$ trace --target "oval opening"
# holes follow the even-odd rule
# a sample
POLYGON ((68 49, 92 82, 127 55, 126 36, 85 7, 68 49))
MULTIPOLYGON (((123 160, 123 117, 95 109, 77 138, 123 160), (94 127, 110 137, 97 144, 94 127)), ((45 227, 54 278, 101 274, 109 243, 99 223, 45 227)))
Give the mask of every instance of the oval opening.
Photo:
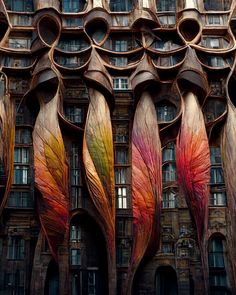
POLYGON ((106 36, 108 28, 107 29, 107 25, 104 20, 98 19, 88 23, 86 26, 86 31, 88 35, 92 38, 94 42, 98 43, 98 44, 102 42, 106 36))
POLYGON ((198 34, 200 31, 200 26, 198 22, 196 20, 192 19, 185 19, 180 25, 179 29, 181 34, 184 38, 188 42, 193 40, 198 34))
POLYGON ((2 40, 8 28, 8 24, 6 19, 5 17, 1 12, 0 14, 0 41, 2 40))
POLYGON ((59 29, 58 25, 56 21, 49 17, 43 17, 39 22, 38 26, 39 32, 40 35, 42 39, 46 44, 51 45, 54 43, 59 35, 59 29))

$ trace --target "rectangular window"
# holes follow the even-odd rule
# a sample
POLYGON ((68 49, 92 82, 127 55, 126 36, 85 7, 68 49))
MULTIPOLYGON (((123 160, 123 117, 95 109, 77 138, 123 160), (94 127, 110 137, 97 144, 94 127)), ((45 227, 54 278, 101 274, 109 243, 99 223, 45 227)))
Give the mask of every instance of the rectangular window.
POLYGON ((176 0, 158 0, 157 3, 157 9, 158 13, 160 11, 175 11, 176 0))
POLYGON ((81 264, 81 253, 80 249, 71 249, 71 265, 74 266, 80 266, 81 264))
POLYGON ((29 49, 31 44, 31 40, 26 38, 9 38, 9 46, 10 48, 19 49, 29 49))
POLYGON ((124 218, 118 218, 116 222, 116 226, 117 236, 123 236, 121 237, 127 236, 131 236, 132 234, 132 221, 130 219, 124 218))
POLYGON ((21 166, 15 165, 14 167, 14 171, 13 184, 25 184, 25 185, 29 184, 29 166, 21 166))
POLYGON ((119 266, 123 266, 125 267, 129 265, 129 262, 131 254, 131 250, 130 243, 128 239, 123 239, 119 241, 117 248, 117 265, 119 266))
POLYGON ((112 15, 112 26, 129 26, 129 18, 128 16, 112 15))
POLYGON ((8 199, 8 203, 7 205, 8 207, 17 208, 33 208, 34 206, 34 201, 32 196, 28 191, 22 192, 18 191, 15 191, 11 192, 8 199))
POLYGON ((8 10, 23 12, 29 12, 33 11, 33 4, 32 0, 7 0, 6 2, 6 6, 8 10))
POLYGON ((118 164, 128 164, 128 150, 126 149, 117 148, 116 151, 116 159, 115 163, 118 164))
POLYGON ((84 9, 83 8, 82 4, 79 3, 84 1, 74 0, 63 0, 62 3, 62 7, 64 8, 62 8, 64 12, 71 12, 75 13, 80 11, 84 9))
POLYGON ((29 148, 21 147, 15 147, 14 152, 14 163, 28 164, 29 162, 29 148))
POLYGON ((82 188, 80 187, 72 186, 71 189, 71 208, 72 210, 77 208, 81 208, 83 207, 82 194, 82 188))
POLYGON ((30 144, 32 143, 32 139, 30 130, 28 129, 16 129, 15 132, 15 143, 18 144, 30 144))
POLYGON ((24 259, 25 253, 24 254, 25 248, 25 242, 23 238, 19 237, 9 237, 8 242, 8 251, 7 258, 13 260, 20 260, 24 259))
POLYGON ((113 88, 116 90, 127 90, 128 88, 128 78, 113 78, 113 88))
POLYGON ((116 168, 115 171, 115 183, 118 184, 126 184, 127 182, 127 168, 116 168))
POLYGON ((96 289, 96 271, 89 270, 88 273, 88 295, 95 295, 97 294, 96 289))
POLYGON ((215 168, 213 168, 215 167, 211 168, 211 174, 210 172, 211 178, 210 180, 211 184, 223 184, 224 182, 223 169, 219 167, 215 168))
POLYGON ((114 142, 117 143, 127 143, 128 141, 128 126, 124 125, 118 125, 114 126, 113 135, 114 133, 114 142))
POLYGON ((128 198, 127 193, 127 188, 125 187, 118 187, 117 189, 116 187, 116 192, 117 204, 117 208, 120 209, 126 209, 128 208, 128 204, 127 199, 128 198))
POLYGON ((210 149, 210 154, 211 164, 221 164, 221 152, 220 147, 215 146, 211 146, 210 149))
POLYGON ((159 20, 161 25, 164 26, 174 26, 176 22, 176 20, 175 15, 165 15, 163 16, 159 16, 159 20))
POLYGON ((173 192, 164 192, 163 195, 163 199, 162 204, 163 208, 174 208, 178 207, 176 205, 176 194, 173 192))
POLYGON ((227 202, 226 198, 226 194, 223 190, 222 192, 212 192, 210 196, 210 200, 209 205, 212 206, 226 206, 227 202))
POLYGON ((81 229, 80 225, 71 225, 70 232, 70 241, 73 242, 80 242, 81 240, 81 229))
POLYGON ((110 63, 115 66, 121 67, 125 67, 128 63, 128 59, 125 57, 111 57, 110 59, 110 63))
POLYGON ((216 26, 224 25, 224 21, 223 16, 219 15, 208 15, 208 21, 207 21, 209 25, 218 25, 216 26))
POLYGON ((23 270, 17 270, 16 272, 12 273, 6 273, 5 276, 4 281, 5 289, 7 293, 6 294, 24 295, 25 293, 25 274, 23 270))
POLYGON ((84 119, 84 112, 83 108, 76 106, 65 106, 65 115, 67 119, 73 123, 83 123, 84 119))
POLYGON ((173 245, 170 243, 163 243, 162 246, 162 252, 165 253, 173 253, 173 245))

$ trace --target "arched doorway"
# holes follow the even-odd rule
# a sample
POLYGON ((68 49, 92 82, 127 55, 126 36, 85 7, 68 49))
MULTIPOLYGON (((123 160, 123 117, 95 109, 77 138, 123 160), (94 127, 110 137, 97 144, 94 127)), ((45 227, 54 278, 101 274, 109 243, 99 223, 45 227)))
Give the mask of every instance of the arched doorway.
POLYGON ((174 269, 170 266, 161 266, 157 269, 155 279, 155 285, 156 295, 178 295, 178 286, 176 273, 174 269))
POLYGON ((46 277, 44 294, 47 295, 58 295, 59 293, 59 272, 57 263, 52 259, 49 264, 48 266, 47 273, 46 277))
POLYGON ((72 218, 70 225, 70 238, 69 242, 70 246, 70 269, 71 295, 78 295, 89 294, 104 295, 108 293, 107 264, 106 244, 102 233, 99 227, 93 219, 87 215, 83 214, 81 215, 77 215, 72 218))

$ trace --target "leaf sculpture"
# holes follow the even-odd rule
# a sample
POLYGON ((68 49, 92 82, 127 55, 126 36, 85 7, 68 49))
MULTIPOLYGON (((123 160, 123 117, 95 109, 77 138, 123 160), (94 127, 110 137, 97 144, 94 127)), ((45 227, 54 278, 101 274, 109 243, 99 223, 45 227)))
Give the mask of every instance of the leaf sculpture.
POLYGON ((235 234, 236 228, 236 194, 235 190, 236 178, 235 170, 236 160, 236 153, 235 149, 236 139, 236 110, 230 101, 228 104, 228 111, 226 123, 224 126, 222 134, 222 159, 224 169, 224 173, 225 181, 227 189, 227 199, 228 205, 227 207, 229 211, 228 218, 229 218, 228 222, 229 226, 228 231, 228 238, 227 243, 232 244, 228 247, 230 258, 230 262, 233 266, 233 271, 231 275, 235 282, 236 268, 236 262, 234 258, 236 254, 236 247, 235 249, 236 242, 236 238, 235 234))
MULTIPOLYGON (((14 165, 14 150, 15 128, 15 110, 14 103, 10 97, 7 93, 2 93, 2 95, 0 98, 0 143, 1 141, 0 148, 0 164, 2 165, 2 169, 4 180, 5 189, 2 196, 0 196, 0 216, 6 204, 9 193, 11 186, 13 177, 14 165)), ((5 78, 2 77, 3 80, 0 82, 5 84, 5 78)))
POLYGON ((203 115, 197 100, 197 98, 193 93, 189 92, 184 95, 184 103, 181 127, 177 140, 177 161, 179 186, 186 198, 186 201, 195 224, 197 232, 197 236, 201 254, 202 265, 204 273, 205 288, 207 293, 207 274, 208 268, 206 246, 205 237, 207 234, 208 212, 208 198, 209 194, 208 187, 210 175, 210 159, 208 139, 206 133, 203 115))
POLYGON ((135 273, 144 255, 148 256, 153 255, 159 246, 160 226, 161 190, 162 192, 162 178, 161 167, 162 163, 161 156, 161 146, 156 113, 154 104, 150 95, 148 92, 144 92, 137 106, 135 114, 132 135, 132 196, 133 218, 133 228, 134 234, 133 247, 129 270, 128 271, 128 278, 126 287, 127 291, 127 294, 130 294, 135 273))
POLYGON ((43 196, 38 201, 38 208, 40 221, 44 232, 47 238, 51 252, 55 259, 57 259, 57 248, 63 241, 68 231, 68 168, 63 141, 58 121, 58 112, 57 108, 59 99, 59 89, 53 99, 46 104, 41 97, 40 102, 40 110, 35 125, 33 133, 34 156, 35 172, 35 179, 36 185, 43 196))
POLYGON ((97 90, 89 88, 90 103, 89 105, 84 134, 83 151, 83 159, 85 167, 88 188, 93 201, 99 213, 99 219, 103 225, 107 240, 109 257, 110 272, 114 271, 115 265, 115 213, 114 170, 114 157, 113 150, 112 129, 110 115, 110 111, 104 96, 97 90))

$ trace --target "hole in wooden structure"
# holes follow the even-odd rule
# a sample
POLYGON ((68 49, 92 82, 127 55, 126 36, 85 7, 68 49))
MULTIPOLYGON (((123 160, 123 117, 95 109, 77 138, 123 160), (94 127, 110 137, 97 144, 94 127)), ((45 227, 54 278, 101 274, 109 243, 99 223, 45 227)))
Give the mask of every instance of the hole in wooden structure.
POLYGON ((46 44, 51 45, 55 42, 59 35, 59 28, 57 22, 51 18, 47 16, 40 19, 38 26, 39 33, 41 38, 46 44))
POLYGON ((2 40, 8 28, 8 24, 6 19, 5 17, 1 12, 0 14, 0 41, 2 40))
POLYGON ((198 34, 200 31, 200 26, 198 22, 196 20, 192 19, 184 19, 180 25, 179 29, 181 34, 184 38, 185 40, 189 42, 193 40, 198 34))
POLYGON ((98 44, 102 42, 105 38, 106 37, 108 28, 107 25, 104 20, 100 19, 96 19, 96 20, 89 22, 86 26, 86 31, 87 33, 93 40, 95 42, 98 44))

